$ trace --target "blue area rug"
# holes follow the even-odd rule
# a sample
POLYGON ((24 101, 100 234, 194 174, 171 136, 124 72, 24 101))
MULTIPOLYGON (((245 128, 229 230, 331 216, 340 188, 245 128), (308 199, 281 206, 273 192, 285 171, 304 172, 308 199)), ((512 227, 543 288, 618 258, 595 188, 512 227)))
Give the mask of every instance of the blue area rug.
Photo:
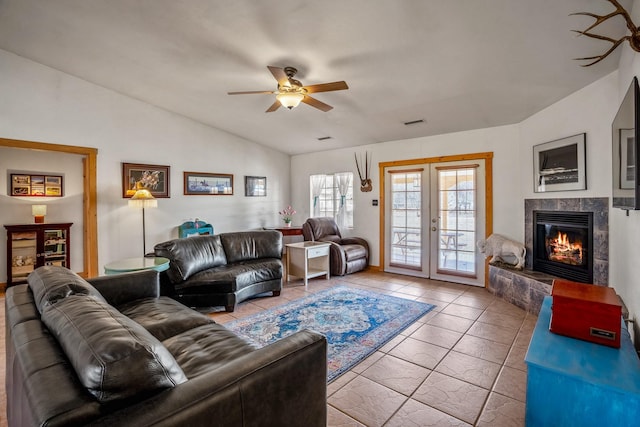
POLYGON ((359 289, 337 286, 245 318, 227 323, 224 326, 258 346, 262 347, 302 329, 310 329, 326 335, 328 343, 328 383, 336 378, 375 351, 415 321, 433 309, 434 305, 414 301, 359 289))

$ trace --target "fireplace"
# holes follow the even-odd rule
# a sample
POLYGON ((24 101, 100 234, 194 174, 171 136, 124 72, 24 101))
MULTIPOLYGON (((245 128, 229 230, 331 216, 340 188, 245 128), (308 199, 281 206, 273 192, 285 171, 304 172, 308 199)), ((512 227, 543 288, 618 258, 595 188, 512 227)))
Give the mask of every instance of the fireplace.
POLYGON ((533 211, 533 270, 547 273, 570 280, 586 283, 593 283, 593 212, 539 211, 533 211))

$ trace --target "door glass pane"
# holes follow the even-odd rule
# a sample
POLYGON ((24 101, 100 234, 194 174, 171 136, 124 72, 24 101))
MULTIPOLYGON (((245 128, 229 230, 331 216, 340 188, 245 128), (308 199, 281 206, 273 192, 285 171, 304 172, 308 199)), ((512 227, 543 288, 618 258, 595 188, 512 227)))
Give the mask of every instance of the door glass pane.
POLYGON ((421 190, 422 172, 412 172, 408 173, 391 173, 391 198, 393 202, 391 220, 391 251, 390 264, 394 266, 417 269, 421 268, 422 250, 421 243, 422 239, 421 218, 421 190))
POLYGON ((476 168, 461 168, 459 169, 447 169, 438 171, 438 197, 439 239, 438 270, 444 270, 465 275, 476 275, 475 253, 476 229, 476 168))

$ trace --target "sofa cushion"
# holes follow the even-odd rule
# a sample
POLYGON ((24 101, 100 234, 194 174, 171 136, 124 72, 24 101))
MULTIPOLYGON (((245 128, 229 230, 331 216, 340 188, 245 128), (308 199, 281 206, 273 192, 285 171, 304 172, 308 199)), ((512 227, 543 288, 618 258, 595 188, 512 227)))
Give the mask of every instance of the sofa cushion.
POLYGON ((221 325, 217 324, 211 324, 190 330, 166 340, 162 342, 176 359, 189 379, 193 378, 222 366, 231 361, 245 354, 255 351, 257 347, 252 345, 221 325))
POLYGON ((172 282, 177 283, 184 281, 197 272, 227 264, 227 259, 219 235, 207 235, 180 239, 176 239, 158 244, 154 247, 155 255, 168 258, 170 261, 170 266, 167 273, 172 282))
POLYGON ((256 231, 225 233, 221 234, 220 237, 227 259, 228 263, 235 263, 248 260, 264 258, 281 258, 282 254, 282 235, 279 231, 273 230, 256 231))
POLYGON ((42 314, 43 321, 60 344, 84 387, 102 403, 127 398, 145 399, 149 393, 175 386, 187 380, 181 368, 163 345, 140 325, 122 314, 105 302, 92 296, 82 295, 70 295, 54 304, 46 305, 42 314))
POLYGON ((168 297, 160 297, 158 298, 146 298, 133 301, 119 307, 120 312, 142 326, 157 339, 161 341, 174 336, 190 329, 214 322, 211 318, 187 307, 180 303, 168 297))
POLYGON ((209 287, 211 293, 227 293, 234 292, 249 285, 266 281, 281 279, 283 274, 281 261, 278 259, 256 259, 230 264, 212 269, 206 270, 195 274, 186 281, 175 286, 175 289, 181 293, 196 288, 209 287))
POLYGON ((105 301, 102 295, 91 285, 85 280, 70 270, 66 268, 58 266, 44 266, 38 268, 29 274, 27 281, 34 295, 34 300, 39 312, 42 313, 45 307, 71 295, 89 295, 101 301, 105 301))

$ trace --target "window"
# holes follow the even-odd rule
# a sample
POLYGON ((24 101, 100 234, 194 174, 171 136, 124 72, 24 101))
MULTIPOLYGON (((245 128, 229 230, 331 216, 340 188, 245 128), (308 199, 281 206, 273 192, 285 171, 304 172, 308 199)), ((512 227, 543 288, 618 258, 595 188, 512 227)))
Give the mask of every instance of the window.
POLYGON ((333 217, 341 228, 353 228, 353 173, 349 172, 343 173, 312 175, 310 178, 311 197, 310 204, 311 217, 333 217))

